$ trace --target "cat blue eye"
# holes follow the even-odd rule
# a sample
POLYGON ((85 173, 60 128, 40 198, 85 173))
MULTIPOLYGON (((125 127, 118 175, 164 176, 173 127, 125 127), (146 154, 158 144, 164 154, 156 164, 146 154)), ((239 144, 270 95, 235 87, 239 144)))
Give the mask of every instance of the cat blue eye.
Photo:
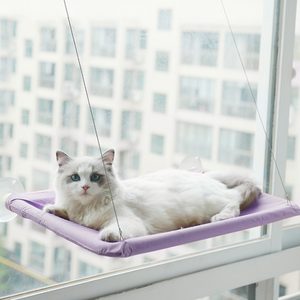
POLYGON ((71 176, 71 179, 74 181, 79 181, 80 179, 79 175, 77 174, 75 174, 71 176))
POLYGON ((94 173, 91 177, 92 182, 93 181, 95 181, 99 180, 100 176, 101 175, 95 174, 94 173))

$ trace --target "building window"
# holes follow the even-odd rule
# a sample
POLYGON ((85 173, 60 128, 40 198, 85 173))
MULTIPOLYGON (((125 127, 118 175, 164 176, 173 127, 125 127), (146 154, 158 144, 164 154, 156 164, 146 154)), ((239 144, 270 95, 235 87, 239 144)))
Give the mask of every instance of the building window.
POLYGON ((28 152, 28 144, 26 143, 21 143, 20 146, 20 157, 27 158, 28 152))
POLYGON ((119 172, 123 179, 128 178, 136 177, 140 168, 140 155, 138 152, 130 151, 121 151, 120 153, 120 157, 119 172))
POLYGON ((194 78, 186 77, 180 77, 180 91, 179 104, 179 108, 199 111, 212 113, 214 110, 214 104, 216 96, 216 81, 211 79, 194 78))
POLYGON ((93 146, 88 146, 90 145, 86 146, 86 155, 92 157, 99 157, 100 155, 100 151, 99 147, 93 146))
POLYGON ((66 64, 65 67, 65 71, 64 84, 63 88, 64 96, 65 97, 72 99, 78 97, 80 93, 81 89, 81 84, 82 80, 81 78, 80 69, 74 64, 66 64))
POLYGON ((259 64, 260 42, 260 34, 235 34, 235 42, 233 40, 231 33, 227 33, 225 41, 225 50, 224 65, 226 68, 241 69, 242 67, 239 57, 236 52, 236 48, 235 43, 236 43, 242 60, 245 68, 251 70, 258 70, 259 64))
POLYGON ((39 85, 42 87, 50 88, 54 88, 55 84, 55 65, 54 63, 46 62, 41 62, 40 65, 40 78, 39 85))
POLYGON ((36 191, 48 189, 50 188, 50 174, 44 171, 34 169, 33 172, 33 191, 36 191))
POLYGON ((24 76, 23 79, 23 87, 24 91, 30 91, 31 89, 31 77, 29 76, 24 76))
POLYGON ((156 55, 156 70, 161 71, 168 71, 169 65, 169 53, 163 52, 157 52, 156 55))
POLYGON ((121 135, 121 139, 128 140, 130 143, 135 144, 138 142, 141 128, 142 118, 142 114, 141 112, 127 111, 123 111, 122 114, 122 120, 121 135))
POLYGON ((165 113, 166 111, 166 95, 164 94, 160 94, 156 93, 154 94, 153 105, 153 111, 156 112, 165 113))
POLYGON ((205 159, 211 159, 212 149, 213 131, 212 127, 179 121, 177 124, 177 128, 176 132, 177 132, 175 149, 177 153, 188 155, 192 155, 199 156, 205 159))
POLYGON ((294 160, 295 160, 295 156, 296 150, 295 152, 296 142, 296 137, 289 136, 288 138, 287 151, 287 159, 294 160))
POLYGON ((183 64, 199 65, 206 66, 217 66, 219 34, 214 32, 182 32, 182 43, 181 48, 182 52, 181 60, 183 64))
POLYGON ((93 95, 97 95, 105 97, 113 97, 113 91, 114 75, 114 71, 110 69, 91 68, 91 92, 93 95))
POLYGON ((1 25, 0 30, 1 28, 0 36, 1 40, 0 44, 2 49, 9 49, 12 44, 14 37, 16 37, 17 23, 18 22, 10 20, 4 19, 1 20, 1 25))
POLYGON ((39 123, 51 125, 52 124, 53 114, 53 100, 42 99, 38 99, 38 121, 39 123))
POLYGON ((54 255, 53 272, 54 276, 53 279, 60 278, 57 280, 55 280, 60 282, 64 280, 65 281, 70 279, 71 261, 71 252, 62 247, 56 247, 54 250, 54 255))
POLYGON ((127 30, 126 41, 126 47, 125 58, 128 59, 134 60, 135 62, 140 63, 144 61, 145 57, 144 49, 145 51, 147 44, 147 31, 145 30, 141 30, 129 29, 127 30))
POLYGON ((27 125, 29 125, 29 114, 30 114, 29 110, 23 109, 22 112, 22 124, 27 125))
POLYGON ((123 95, 124 99, 131 100, 138 103, 142 100, 142 92, 144 88, 144 72, 142 71, 135 71, 130 70, 126 71, 125 70, 124 79, 124 93, 123 95))
MULTIPOLYGON (((19 176, 19 180, 20 182, 26 191, 26 185, 27 187, 26 182, 26 178, 22 176, 19 176)), ((20 219, 23 220, 23 218, 21 217, 17 219, 17 223, 20 224, 24 224, 19 222, 21 222, 20 219)))
POLYGON ((41 42, 40 49, 41 51, 50 52, 55 52, 56 50, 56 30, 53 28, 41 28, 41 32, 40 30, 41 36, 41 42))
POLYGON ((36 134, 36 158, 43 160, 45 160, 50 161, 51 155, 51 137, 39 134, 36 134))
POLYGON ((172 11, 170 10, 159 10, 158 15, 158 29, 161 30, 169 30, 171 29, 171 25, 172 11))
POLYGON ((33 44, 32 40, 25 40, 25 57, 27 57, 31 58, 33 55, 33 44))
MULTIPOLYGON (((84 32, 83 30, 79 30, 75 28, 73 28, 73 32, 75 37, 76 45, 78 53, 81 54, 83 53, 84 43, 84 32)), ((74 44, 70 30, 70 28, 68 27, 66 27, 66 42, 65 49, 67 54, 73 54, 75 53, 75 49, 74 44)))
POLYGON ((30 254, 29 263, 30 267, 31 267, 37 270, 38 271, 43 272, 44 270, 45 251, 45 246, 42 245, 38 243, 31 241, 30 246, 30 251, 29 256, 30 254))
POLYGON ((9 107, 14 105, 14 93, 13 91, 1 90, 0 91, 0 113, 2 114, 6 113, 9 107))
POLYGON ((8 80, 9 70, 9 59, 6 57, 1 57, 0 62, 0 81, 6 81, 8 80))
POLYGON ((77 128, 79 127, 80 109, 80 105, 76 104, 72 101, 68 100, 70 101, 64 101, 62 104, 62 126, 65 127, 72 128, 77 128))
POLYGON ((242 83, 236 82, 226 81, 223 82, 222 105, 222 114, 226 115, 233 116, 250 119, 255 119, 256 113, 256 109, 254 101, 255 101, 257 93, 257 85, 251 85, 252 94, 247 83, 242 83))
POLYGON ((151 152, 157 154, 163 155, 164 151, 164 137, 159 135, 152 134, 151 137, 151 152))
POLYGON ((66 137, 61 139, 61 150, 70 155, 76 157, 78 152, 78 145, 77 141, 74 141, 69 138, 70 137, 66 137))
POLYGON ((12 170, 12 158, 9 156, 6 157, 7 170, 10 171, 12 170))
MULTIPOLYGON (((105 109, 92 107, 92 112, 94 119, 97 131, 97 133, 101 136, 103 136, 110 137, 111 131, 111 122, 112 114, 111 110, 107 110, 105 109)), ((91 116, 90 112, 88 110, 88 133, 95 134, 94 127, 91 116)))
POLYGON ((253 154, 254 135, 250 133, 243 132, 226 129, 220 129, 219 143, 218 160, 223 163, 234 165, 243 166, 241 167, 252 168, 253 154))
POLYGON ((79 263, 79 276, 80 278, 89 276, 96 275, 100 273, 102 273, 102 269, 96 267, 81 261, 79 263))
POLYGON ((115 57, 116 39, 116 30, 112 28, 93 28, 92 31, 92 55, 94 56, 115 57))

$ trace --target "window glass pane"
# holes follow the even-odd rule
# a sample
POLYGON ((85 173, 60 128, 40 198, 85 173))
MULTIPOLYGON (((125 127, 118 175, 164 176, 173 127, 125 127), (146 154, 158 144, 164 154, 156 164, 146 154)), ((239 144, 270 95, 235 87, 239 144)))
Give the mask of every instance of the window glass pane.
MULTIPOLYGON (((300 114, 299 105, 299 96, 300 83, 299 76, 300 68, 299 70, 300 57, 299 53, 300 49, 300 11, 297 9, 296 20, 295 37, 294 50, 293 67, 296 73, 292 80, 291 89, 289 117, 288 140, 287 146, 286 169, 285 183, 286 187, 286 191, 290 199, 299 205, 300 205, 300 190, 298 182, 298 173, 300 170, 300 166, 299 164, 300 160, 299 153, 300 127, 299 118, 300 114)), ((300 224, 300 217, 295 217, 284 221, 284 225, 286 226, 294 224, 300 224)))
MULTIPOLYGON (((104 6, 96 0, 89 2, 75 0, 68 3, 70 15, 96 129, 101 142, 102 150, 114 148, 116 153, 114 162, 122 180, 131 178, 159 170, 178 167, 186 156, 199 157, 205 170, 225 170, 234 168, 251 173, 254 163, 254 145, 256 125, 256 113, 252 95, 256 97, 259 86, 259 61, 263 0, 233 0, 227 3, 226 7, 241 55, 250 79, 252 94, 250 92, 219 0, 203 1, 169 1, 167 6, 159 1, 125 1, 107 2, 104 6)), ((63 7, 58 0, 46 1, 42 7, 34 0, 30 6, 22 5, 22 17, 19 8, 7 0, 2 0, 5 4, 1 10, 0 27, 0 177, 14 177, 20 180, 28 192, 52 188, 57 166, 55 151, 62 150, 72 156, 100 156, 93 123, 75 53, 72 39, 63 7)), ((1 296, 38 287, 153 261, 254 239, 261 236, 261 229, 257 228, 207 240, 134 257, 127 260, 98 257, 83 249, 77 250, 72 243, 47 231, 43 232, 24 218, 22 226, 14 219, 4 231, 6 235, 0 245, 6 252, 2 255, 9 259, 14 256, 22 267, 29 267, 40 275, 39 280, 29 275, 15 279, 13 269, 7 266, 10 287, 1 296)), ((298 111, 299 85, 296 77, 293 82, 289 147, 287 163, 294 173, 287 172, 287 185, 293 199, 298 199, 298 188, 295 180, 298 143, 297 115, 298 111)))

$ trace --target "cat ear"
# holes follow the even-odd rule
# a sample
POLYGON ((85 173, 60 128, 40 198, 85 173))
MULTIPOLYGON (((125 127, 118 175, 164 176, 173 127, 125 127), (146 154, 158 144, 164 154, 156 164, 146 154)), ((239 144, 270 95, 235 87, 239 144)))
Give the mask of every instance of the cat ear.
POLYGON ((60 167, 66 164, 70 161, 72 160, 67 154, 61 151, 57 151, 56 154, 57 162, 59 166, 60 167))
POLYGON ((102 156, 102 158, 103 162, 107 165, 112 165, 112 164, 114 160, 115 151, 112 149, 108 149, 110 150, 105 151, 102 156))

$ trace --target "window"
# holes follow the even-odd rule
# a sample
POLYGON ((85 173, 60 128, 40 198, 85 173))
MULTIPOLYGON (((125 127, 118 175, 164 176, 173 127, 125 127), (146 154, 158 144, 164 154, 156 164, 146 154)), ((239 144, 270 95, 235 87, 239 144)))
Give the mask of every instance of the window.
POLYGON ((102 271, 102 270, 94 266, 84 262, 80 261, 79 264, 79 278, 89 276, 96 275, 103 272, 102 271))
POLYGON ((135 175, 134 171, 138 171, 140 167, 140 154, 137 152, 133 151, 129 151, 125 150, 127 151, 121 151, 120 154, 120 165, 119 170, 122 177, 123 178, 130 178, 135 177, 135 175))
POLYGON ((22 112, 22 117, 21 115, 22 119, 22 124, 27 125, 29 125, 29 114, 30 114, 29 110, 23 109, 22 112))
POLYGON ((78 145, 77 141, 74 141, 67 137, 61 139, 61 147, 60 149, 69 155, 76 157, 78 152, 78 145))
POLYGON ((141 112, 129 111, 123 111, 122 114, 121 138, 127 140, 133 144, 135 144, 138 142, 140 133, 138 132, 141 130, 142 118, 142 114, 141 112))
POLYGON ((25 40, 25 57, 31 58, 33 55, 33 41, 31 40, 25 40))
POLYGON ((296 150, 295 152, 296 142, 296 137, 292 136, 288 137, 287 154, 287 159, 294 160, 295 160, 295 156, 296 150))
MULTIPOLYGON (((259 62, 260 40, 260 34, 235 34, 235 41, 237 45, 243 62, 246 69, 251 70, 258 70, 259 62)), ((231 68, 236 69, 241 68, 241 63, 238 56, 236 52, 235 44, 231 35, 232 34, 228 33, 226 34, 225 49, 224 66, 227 68, 231 68)))
POLYGON ((6 81, 8 80, 9 72, 9 61, 7 57, 1 57, 0 60, 0 81, 6 81))
POLYGON ((31 89, 31 77, 29 76, 24 76, 23 79, 23 87, 24 91, 30 91, 31 89))
POLYGON ((168 71, 169 65, 169 54, 164 52, 157 52, 156 55, 156 70, 161 71, 168 71))
POLYGON ((50 160, 51 156, 51 137, 40 134, 36 134, 36 158, 43 160, 50 160))
POLYGON ((164 154, 164 137, 159 135, 152 134, 151 137, 151 152, 157 154, 164 154))
POLYGON ((256 101, 257 89, 256 85, 251 85, 252 94, 247 83, 225 81, 223 83, 222 106, 222 114, 226 115, 239 117, 249 119, 255 119, 256 113, 256 109, 254 101, 256 101))
POLYGON ((38 120, 37 120, 39 123, 51 125, 52 124, 53 112, 53 100, 42 99, 38 99, 38 120))
POLYGON ((94 56, 115 57, 116 39, 116 30, 112 28, 93 28, 92 31, 92 55, 94 56))
POLYGON ((33 241, 31 241, 30 246, 30 253, 29 251, 30 259, 30 267, 31 267, 40 272, 43 272, 44 270, 45 250, 45 246, 33 241))
POLYGON ((14 249, 13 257, 16 262, 16 263, 20 264, 21 260, 22 252, 22 244, 18 242, 15 242, 14 249))
POLYGON ((14 92, 12 91, 4 90, 0 90, 0 114, 4 114, 8 112, 9 107, 14 105, 14 92))
POLYGON ((114 71, 110 69, 91 68, 91 85, 90 89, 92 94, 101 96, 105 97, 109 97, 112 98, 113 96, 114 73, 114 71))
POLYGON ((145 57, 144 49, 145 50, 147 46, 147 31, 145 30, 132 29, 128 29, 126 35, 126 45, 125 58, 128 59, 133 60, 137 63, 140 63, 144 61, 145 57))
POLYGON ((50 187, 50 174, 47 172, 35 169, 33 169, 33 190, 42 190, 49 189, 50 187))
POLYGON ((166 95, 164 94, 159 94, 155 93, 154 95, 153 104, 153 111, 156 112, 165 113, 166 111, 166 95))
POLYGON ((24 158, 27 158, 28 152, 28 144, 26 143, 21 143, 20 146, 20 156, 24 158))
POLYGON ((253 146, 254 138, 253 134, 244 132, 236 131, 225 129, 220 129, 219 147, 219 151, 218 158, 220 162, 241 166, 248 168, 252 168, 253 152, 253 146))
POLYGON ((171 29, 171 25, 172 11, 170 10, 159 10, 158 15, 158 29, 161 30, 169 30, 171 29))
POLYGON ((71 252, 67 250, 63 247, 56 247, 54 250, 54 255, 53 274, 54 274, 52 278, 58 280, 56 281, 68 280, 70 279, 71 263, 71 252))
POLYGON ((210 66, 214 67, 217 66, 218 59, 219 43, 219 34, 215 32, 199 32, 190 31, 182 33, 181 56, 181 62, 184 64, 210 66))
POLYGON ((1 19, 0 26, 0 36, 1 40, 0 41, 0 45, 2 49, 8 49, 13 47, 14 38, 16 37, 17 26, 17 22, 12 20, 6 19, 1 19))
MULTIPOLYGON (((97 131, 97 133, 101 136, 109 137, 111 133, 111 122, 112 114, 111 110, 102 109, 100 108, 92 107, 92 111, 94 118, 95 124, 97 131)), ((94 128, 91 116, 89 110, 88 112, 88 133, 95 134, 94 128)))
POLYGON ((194 110, 199 111, 212 113, 214 110, 214 105, 216 94, 216 84, 215 80, 209 79, 196 78, 184 77, 180 77, 180 91, 179 104, 179 108, 194 110))
POLYGON ((89 144, 86 148, 86 155, 89 156, 94 157, 98 157, 100 156, 100 152, 99 147, 93 146, 89 146, 89 144))
POLYGON ((213 132, 212 127, 201 125, 184 122, 179 121, 177 124, 177 128, 176 132, 177 134, 176 139, 176 143, 175 148, 177 153, 199 156, 202 158, 211 159, 212 149, 212 134, 213 132))
MULTIPOLYGON (((84 31, 82 30, 78 30, 77 28, 73 28, 73 32, 75 36, 76 46, 79 53, 79 54, 83 54, 84 44, 84 31)), ((70 28, 68 27, 66 27, 66 39, 65 50, 67 54, 73 54, 75 53, 75 49, 74 44, 70 30, 70 28)))
POLYGON ((64 97, 71 99, 77 98, 80 95, 82 78, 81 79, 80 69, 74 64, 66 64, 65 67, 65 72, 64 83, 63 87, 64 97))
POLYGON ((54 88, 55 84, 55 65, 54 63, 46 62, 41 62, 40 65, 40 72, 39 85, 42 87, 50 88, 54 88))
POLYGON ((137 103, 139 103, 142 99, 142 92, 144 89, 144 73, 143 71, 139 71, 127 70, 124 75, 124 91, 123 98, 127 100, 131 100, 137 103))
POLYGON ((40 35, 41 33, 41 40, 40 49, 41 51, 50 52, 55 52, 56 50, 56 30, 53 28, 41 28, 40 35))
POLYGON ((76 104, 72 101, 68 100, 69 101, 64 101, 62 104, 62 125, 63 127, 72 128, 77 128, 79 127, 80 111, 80 105, 76 104))

